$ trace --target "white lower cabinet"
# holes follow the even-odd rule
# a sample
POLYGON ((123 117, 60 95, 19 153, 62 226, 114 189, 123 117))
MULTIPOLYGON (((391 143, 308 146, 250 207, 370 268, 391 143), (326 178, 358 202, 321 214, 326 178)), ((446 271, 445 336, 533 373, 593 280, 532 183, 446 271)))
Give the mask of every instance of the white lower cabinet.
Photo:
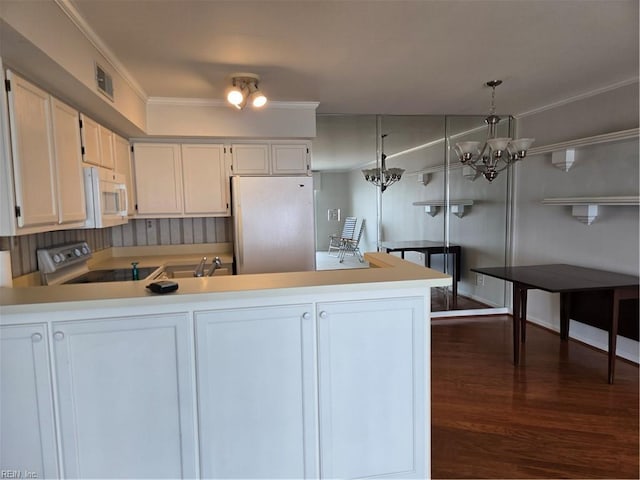
POLYGON ((53 323, 52 328, 59 414, 63 475, 69 478, 189 478, 196 476, 195 419, 192 374, 192 341, 189 315, 185 313, 165 314, 53 323))
POLYGON ((321 472, 323 478, 428 478, 430 470, 427 464, 430 448, 428 344, 431 340, 423 298, 409 298, 327 303, 317 304, 318 320, 319 416, 321 472))
POLYGON ((424 297, 413 288, 407 296, 390 295, 377 299, 340 292, 341 301, 320 301, 330 296, 280 297, 284 304, 274 305, 271 298, 247 308, 240 299, 234 308, 217 308, 214 302, 175 313, 160 314, 158 307, 138 306, 127 317, 95 318, 91 311, 70 313, 77 320, 44 320, 38 324, 1 327, 1 464, 3 471, 34 472, 38 477, 91 478, 426 478, 430 476, 429 327, 428 288, 424 297))
POLYGON ((315 365, 315 325, 312 304, 275 307, 245 308, 195 313, 196 333, 201 476, 206 478, 318 478, 317 451, 315 365))
POLYGON ((49 371, 49 357, 46 324, 5 326, 0 328, 0 468, 3 478, 58 478, 58 473, 56 443, 52 389, 49 371), (10 475, 14 472, 20 473, 21 477, 10 475))

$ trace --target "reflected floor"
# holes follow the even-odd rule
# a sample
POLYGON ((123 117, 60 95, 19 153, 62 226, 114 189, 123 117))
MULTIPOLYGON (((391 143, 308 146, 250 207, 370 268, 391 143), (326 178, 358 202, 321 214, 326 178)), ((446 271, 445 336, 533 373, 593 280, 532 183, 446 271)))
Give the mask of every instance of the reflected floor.
POLYGON ((450 291, 447 293, 446 289, 442 288, 432 288, 431 303, 431 311, 435 312, 439 311, 454 310, 468 310, 492 308, 491 306, 477 301, 459 294, 457 297, 457 302, 455 306, 452 305, 452 295, 450 291), (447 310, 446 302, 447 294, 449 298, 449 307, 447 310))
MULTIPOLYGON (((316 270, 327 270, 344 269, 363 268, 367 268, 370 266, 367 261, 361 263, 355 255, 345 255, 343 262, 340 264, 339 257, 329 255, 327 251, 316 251, 316 270)), ((337 252, 332 252, 333 255, 337 252)))
MULTIPOLYGON (((362 263, 356 257, 351 255, 345 256, 344 260, 341 264, 338 257, 331 256, 325 251, 318 251, 316 254, 316 270, 329 270, 340 269, 363 268, 368 268, 368 264, 366 261, 362 263)), ((470 298, 459 295, 455 309, 452 304, 451 293, 449 290, 449 309, 462 310, 467 310, 491 308, 490 306, 479 302, 470 298)), ((433 288, 432 292, 431 311, 443 311, 447 310, 446 303, 446 289, 442 288, 433 288)))

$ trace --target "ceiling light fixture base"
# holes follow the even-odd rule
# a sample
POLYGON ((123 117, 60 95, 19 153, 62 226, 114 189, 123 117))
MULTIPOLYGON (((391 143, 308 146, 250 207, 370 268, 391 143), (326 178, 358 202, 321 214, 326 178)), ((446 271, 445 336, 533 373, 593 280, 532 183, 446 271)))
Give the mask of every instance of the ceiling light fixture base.
POLYGON ((227 91, 227 101, 237 109, 241 111, 250 99, 252 107, 259 108, 263 106, 267 103, 267 98, 259 89, 260 76, 252 73, 241 72, 231 75, 231 86, 227 91))

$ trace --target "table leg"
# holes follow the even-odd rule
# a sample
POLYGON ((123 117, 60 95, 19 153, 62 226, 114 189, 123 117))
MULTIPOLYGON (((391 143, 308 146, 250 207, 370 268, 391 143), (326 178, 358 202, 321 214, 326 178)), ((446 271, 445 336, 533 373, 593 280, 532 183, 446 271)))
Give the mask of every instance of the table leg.
POLYGON ((569 337, 570 311, 570 304, 571 294, 567 292, 561 292, 560 295, 560 336, 562 341, 567 341, 569 337))
POLYGON ((620 293, 620 289, 614 289, 613 298, 612 318, 611 325, 609 332, 608 351, 608 383, 613 384, 614 380, 617 339, 619 311, 620 293))
POLYGON ((619 308, 621 300, 628 299, 638 298, 638 288, 622 288, 614 289, 613 294, 612 317, 611 326, 609 332, 608 365, 608 384, 614 384, 615 367, 616 355, 617 337, 619 321, 619 308))
POLYGON ((514 365, 519 365, 520 349, 520 327, 521 303, 520 287, 517 283, 513 283, 513 357, 514 365))
POLYGON ((520 294, 521 298, 520 302, 520 306, 521 310, 520 309, 521 331, 521 342, 525 344, 526 338, 526 320, 527 314, 526 316, 527 306, 527 294, 528 290, 526 288, 522 288, 520 294))
POLYGON ((454 256, 453 257, 454 262, 452 279, 453 283, 452 285, 453 305, 454 310, 457 305, 457 294, 458 288, 457 290, 459 275, 460 275, 459 256, 457 252, 454 251, 450 253, 454 256))

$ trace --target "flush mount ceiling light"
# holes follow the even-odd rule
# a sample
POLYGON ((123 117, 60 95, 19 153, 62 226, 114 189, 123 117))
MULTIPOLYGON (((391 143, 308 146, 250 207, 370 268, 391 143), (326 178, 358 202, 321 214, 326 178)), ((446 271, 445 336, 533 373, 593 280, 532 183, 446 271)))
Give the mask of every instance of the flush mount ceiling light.
POLYGON ((493 80, 486 83, 487 86, 492 88, 492 95, 489 115, 485 119, 488 129, 487 139, 481 147, 481 142, 469 141, 457 143, 454 149, 462 165, 468 166, 483 176, 490 182, 496 178, 499 172, 525 157, 528 149, 535 139, 531 138, 512 139, 508 138, 496 138, 496 132, 500 117, 495 114, 495 89, 503 82, 500 80, 493 80))
POLYGON ((386 168, 386 160, 387 156, 384 152, 384 138, 388 135, 384 133, 381 137, 381 167, 377 168, 362 170, 364 177, 368 182, 381 187, 381 192, 385 191, 387 187, 400 180, 405 169, 397 168, 386 168))
POLYGON ((232 84, 227 93, 227 101, 240 111, 248 102, 254 107, 259 108, 264 106, 267 102, 266 96, 260 91, 259 86, 260 77, 258 75, 249 73, 237 73, 232 76, 232 84))

